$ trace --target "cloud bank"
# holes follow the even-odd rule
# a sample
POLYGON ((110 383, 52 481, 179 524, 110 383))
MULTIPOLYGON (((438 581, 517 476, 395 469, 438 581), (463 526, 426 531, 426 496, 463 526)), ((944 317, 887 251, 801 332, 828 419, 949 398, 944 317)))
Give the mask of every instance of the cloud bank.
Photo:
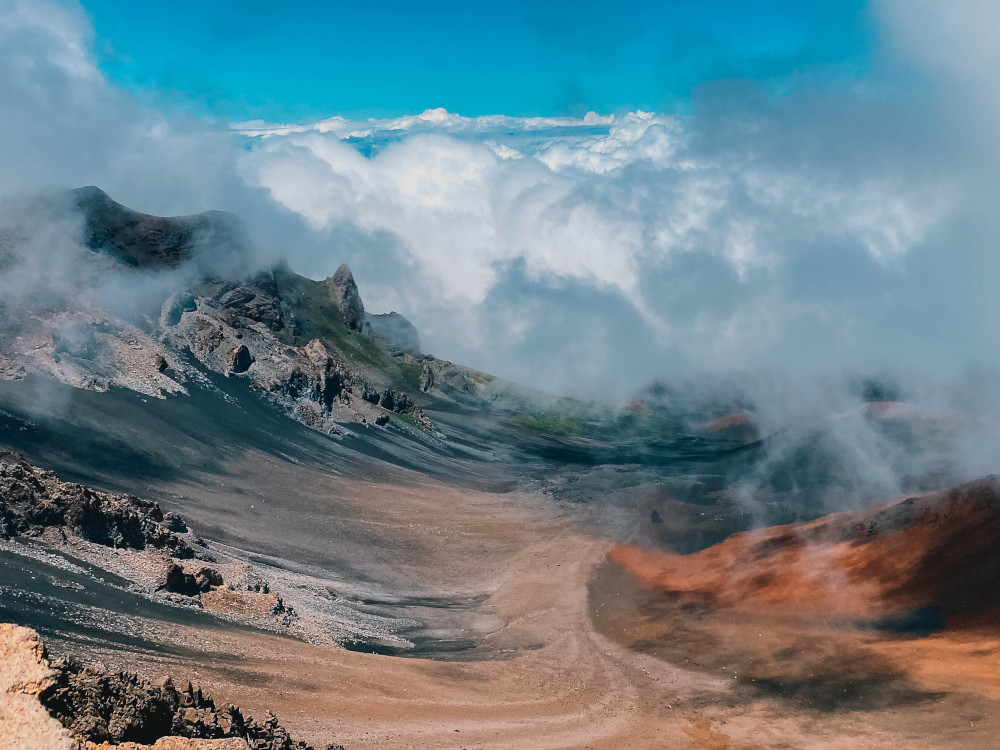
POLYGON ((872 6, 884 38, 877 66, 865 76, 773 97, 754 81, 729 79, 698 88, 691 116, 637 112, 549 118, 463 117, 437 109, 398 119, 353 121, 338 117, 307 124, 244 123, 223 127, 150 109, 104 79, 93 58, 93 34, 86 15, 74 4, 3 0, 0 4, 0 144, 0 195, 22 195, 50 187, 98 184, 126 204, 151 213, 176 214, 215 208, 237 211, 270 258, 286 257, 297 271, 322 278, 344 261, 352 265, 369 309, 400 311, 416 323, 426 348, 437 354, 543 388, 581 394, 623 395, 655 378, 710 372, 769 371, 812 377, 883 369, 935 378, 953 377, 972 365, 998 366, 995 336, 1000 308, 991 287, 1000 269, 994 206, 1000 104, 987 74, 996 51, 982 36, 996 10, 981 1, 922 6, 886 0, 872 6), (943 29, 951 43, 931 43, 943 29))
MULTIPOLYGON (((774 367, 806 371, 834 366, 868 367, 879 361, 872 349, 893 345, 896 306, 919 292, 902 282, 909 255, 945 220, 961 196, 955 174, 912 158, 913 148, 927 153, 931 134, 905 121, 912 111, 887 112, 861 97, 770 102, 754 90, 735 85, 705 92, 700 112, 687 120, 642 112, 571 119, 462 118, 439 110, 393 121, 348 122, 338 119, 306 127, 244 125, 238 130, 252 142, 243 163, 245 177, 322 233, 348 224, 385 240, 389 253, 352 259, 378 301, 409 313, 431 342, 454 341, 474 359, 491 358, 490 367, 509 359, 558 379, 561 390, 626 371, 645 377, 673 370, 774 367), (454 330, 456 313, 468 328, 454 330), (390 268, 377 267, 391 253, 390 268)), ((899 347, 884 362, 906 354, 899 347)))

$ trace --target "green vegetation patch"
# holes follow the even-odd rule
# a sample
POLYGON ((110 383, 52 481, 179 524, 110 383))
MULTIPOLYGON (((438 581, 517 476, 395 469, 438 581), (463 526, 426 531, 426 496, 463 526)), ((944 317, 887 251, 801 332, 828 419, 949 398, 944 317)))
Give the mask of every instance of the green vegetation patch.
POLYGON ((566 436, 580 436, 583 432, 583 422, 579 417, 554 413, 536 413, 521 417, 518 421, 523 426, 531 430, 547 434, 566 436))
POLYGON ((348 329, 341 311, 323 284, 292 273, 275 273, 282 299, 291 307, 295 318, 294 331, 287 343, 297 346, 304 346, 316 338, 334 353, 340 353, 347 359, 383 371, 391 367, 390 358, 374 341, 360 333, 348 329))

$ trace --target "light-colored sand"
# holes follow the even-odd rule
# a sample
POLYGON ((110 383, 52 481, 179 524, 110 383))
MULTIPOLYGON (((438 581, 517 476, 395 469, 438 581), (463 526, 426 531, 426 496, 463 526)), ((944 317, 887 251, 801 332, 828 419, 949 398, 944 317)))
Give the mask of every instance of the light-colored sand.
MULTIPOLYGON (((1000 734, 998 705, 952 681, 947 693, 860 710, 819 710, 741 684, 719 655, 759 637, 777 645, 787 635, 779 624, 737 617, 703 628, 696 611, 673 621, 648 608, 648 602, 607 573, 611 540, 581 532, 576 510, 538 496, 474 492, 423 480, 405 484, 318 477, 297 484, 296 491, 309 494, 312 524, 327 524, 326 513, 347 530, 330 547, 349 549, 357 565, 398 585, 411 581, 425 594, 488 596, 485 604, 467 613, 468 636, 485 644, 494 658, 462 661, 363 654, 274 635, 172 627, 173 646, 158 655, 97 648, 81 655, 104 666, 136 670, 152 679, 170 672, 176 681, 198 683, 221 704, 232 702, 257 717, 271 709, 294 735, 322 749, 328 741, 343 743, 349 750, 467 748, 510 750, 689 748, 722 749, 808 748, 817 750, 966 748, 983 750, 1000 734), (664 637, 672 648, 657 650, 664 637)), ((254 505, 267 500, 268 482, 284 482, 274 465, 243 466, 243 481, 259 488, 254 505)), ((920 657, 924 674, 943 670, 944 663, 932 647, 920 657)), ((866 677, 866 660, 847 657, 860 679, 866 677)), ((897 653, 880 654, 882 661, 908 661, 900 645, 897 653)), ((831 643, 821 656, 838 660, 838 643, 831 643)), ((292 520, 275 515, 276 533, 292 520)), ((822 643, 823 632, 809 635, 822 643)))
MULTIPOLYGON (((734 682, 732 673, 708 663, 713 643, 690 642, 691 664, 634 648, 634 641, 594 627, 592 595, 611 602, 628 591, 611 588, 588 590, 613 544, 604 538, 582 534, 565 508, 561 517, 541 499, 469 492, 427 482, 408 487, 344 482, 358 506, 367 506, 373 523, 397 548, 422 550, 421 558, 410 558, 411 576, 422 574, 442 590, 482 591, 491 595, 481 615, 470 622, 470 635, 483 638, 500 658, 475 661, 448 661, 363 654, 276 636, 192 631, 177 634, 193 651, 185 656, 153 660, 108 652, 98 656, 117 665, 137 667, 152 678, 166 672, 199 683, 221 703, 232 702, 257 715, 271 709, 294 734, 320 747, 334 740, 350 748, 481 748, 521 750, 656 748, 898 748, 981 747, 998 727, 991 716, 983 716, 984 701, 947 700, 864 711, 822 711, 754 693, 734 682)), ((617 628, 635 629, 641 601, 620 601, 617 628)), ((748 623, 736 629, 758 628, 762 623, 748 623)), ((396 553, 373 549, 372 556, 396 553)))

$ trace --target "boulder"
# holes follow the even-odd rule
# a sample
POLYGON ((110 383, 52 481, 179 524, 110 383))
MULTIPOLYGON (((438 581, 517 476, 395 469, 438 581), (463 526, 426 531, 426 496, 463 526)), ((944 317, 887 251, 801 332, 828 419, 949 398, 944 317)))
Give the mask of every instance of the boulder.
POLYGON ((175 562, 170 561, 158 585, 158 590, 179 594, 184 596, 193 597, 223 585, 223 578, 217 570, 209 567, 202 567, 194 573, 187 572, 183 566, 175 562))

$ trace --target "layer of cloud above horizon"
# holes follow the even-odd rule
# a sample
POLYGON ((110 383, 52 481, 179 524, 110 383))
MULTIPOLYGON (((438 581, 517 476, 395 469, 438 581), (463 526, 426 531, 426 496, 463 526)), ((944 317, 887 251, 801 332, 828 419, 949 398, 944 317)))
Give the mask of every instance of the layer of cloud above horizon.
POLYGON ((157 111, 108 82, 96 64, 87 16, 72 6, 6 2, 0 17, 0 61, 10 74, 0 86, 6 105, 0 119, 2 193, 98 183, 123 203, 158 214, 221 208, 241 213, 262 246, 312 277, 325 276, 346 260, 354 269, 369 308, 395 309, 414 320, 429 351, 522 381, 563 392, 626 392, 658 376, 739 370, 769 370, 809 375, 886 368, 944 377, 974 364, 998 365, 994 338, 1000 305, 991 289, 1000 267, 994 209, 1000 103, 981 72, 993 53, 981 34, 998 12, 984 3, 933 4, 886 1, 873 7, 886 43, 880 53, 899 76, 858 78, 853 86, 814 87, 775 98, 753 80, 729 79, 701 87, 690 115, 678 116, 644 112, 559 118, 463 117, 438 109, 403 118, 365 120, 336 117, 306 124, 242 123, 224 129, 157 111), (947 53, 926 51, 939 28, 957 38, 947 53), (886 88, 895 78, 908 80, 906 89, 886 88))

